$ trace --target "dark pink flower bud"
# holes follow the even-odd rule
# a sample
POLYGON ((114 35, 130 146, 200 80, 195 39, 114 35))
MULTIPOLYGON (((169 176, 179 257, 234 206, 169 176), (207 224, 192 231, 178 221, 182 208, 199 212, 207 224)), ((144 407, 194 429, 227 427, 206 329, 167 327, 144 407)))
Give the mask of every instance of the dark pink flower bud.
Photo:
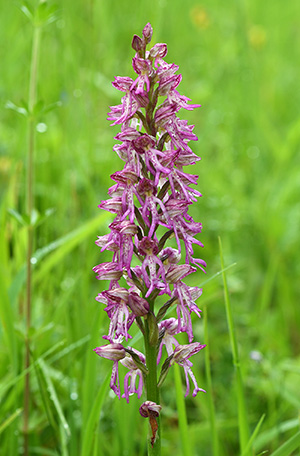
POLYGON ((165 57, 167 53, 167 45, 164 43, 158 43, 154 45, 154 46, 150 51, 150 57, 154 58, 154 59, 158 57, 161 58, 165 57))
POLYGON ((145 40, 146 44, 150 43, 153 33, 153 29, 150 23, 147 23, 143 30, 143 36, 145 40))
POLYGON ((143 44, 142 40, 139 36, 135 34, 133 37, 132 42, 132 48, 137 52, 141 51, 143 48, 143 44))
POLYGON ((136 316, 144 316, 148 314, 149 310, 149 303, 145 299, 141 297, 135 292, 130 292, 128 298, 128 304, 132 311, 136 316))

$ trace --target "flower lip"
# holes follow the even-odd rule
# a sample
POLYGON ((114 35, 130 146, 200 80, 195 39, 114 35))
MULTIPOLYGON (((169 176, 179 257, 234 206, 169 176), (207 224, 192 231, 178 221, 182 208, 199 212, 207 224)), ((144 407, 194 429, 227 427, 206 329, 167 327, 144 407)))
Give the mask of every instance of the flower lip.
POLYGON ((148 135, 144 134, 140 136, 133 140, 133 145, 137 153, 142 154, 148 149, 155 146, 156 144, 156 142, 154 138, 148 135))
POLYGON ((149 195, 155 195, 157 191, 157 189, 155 185, 151 180, 146 178, 142 178, 139 183, 137 187, 137 190, 139 194, 143 196, 148 194, 149 195))
POLYGON ((148 237, 143 237, 141 241, 139 243, 139 253, 141 253, 143 255, 152 255, 152 254, 156 255, 158 252, 158 246, 156 241, 148 237))

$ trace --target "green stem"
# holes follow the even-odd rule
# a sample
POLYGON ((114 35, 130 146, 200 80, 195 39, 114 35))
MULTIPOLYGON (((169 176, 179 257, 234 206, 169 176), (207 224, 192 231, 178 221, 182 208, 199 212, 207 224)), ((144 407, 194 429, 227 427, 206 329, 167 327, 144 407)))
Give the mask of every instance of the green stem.
MULTIPOLYGON (((146 318, 145 323, 145 336, 144 336, 146 356, 146 364, 149 371, 148 375, 146 377, 146 384, 147 400, 155 402, 156 404, 160 404, 160 394, 159 389, 157 386, 157 344, 151 344, 150 340, 151 338, 149 322, 146 318)), ((151 438, 148 438, 148 456, 161 456, 161 435, 160 416, 157 419, 158 428, 156 438, 156 439, 152 448, 151 442, 151 438)))
MULTIPOLYGON (((26 266, 27 277, 26 282, 26 291, 25 312, 24 310, 26 325, 25 350, 25 369, 29 369, 30 365, 30 339, 29 334, 31 323, 32 297, 32 279, 31 260, 33 248, 34 236, 34 230, 31 221, 32 212, 34 207, 34 190, 33 186, 34 180, 34 161, 35 139, 35 120, 33 111, 36 103, 38 58, 39 56, 41 29, 34 25, 32 48, 29 88, 29 93, 28 108, 29 112, 28 129, 28 147, 27 164, 26 187, 26 212, 30 219, 27 231, 27 243, 26 266)), ((29 442, 28 438, 30 401, 30 372, 28 371, 25 376, 24 399, 24 422, 23 426, 24 440, 24 456, 28 456, 29 452, 29 442)))

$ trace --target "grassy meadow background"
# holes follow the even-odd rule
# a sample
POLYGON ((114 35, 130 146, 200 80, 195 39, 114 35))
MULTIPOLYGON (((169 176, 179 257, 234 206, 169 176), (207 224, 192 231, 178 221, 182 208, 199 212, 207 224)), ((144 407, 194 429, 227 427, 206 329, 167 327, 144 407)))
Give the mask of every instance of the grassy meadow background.
MULTIPOLYGON (((140 401, 132 396, 129 405, 113 396, 108 387, 112 363, 96 356, 92 349, 102 343, 108 327, 107 315, 94 298, 106 285, 96 280, 91 267, 110 258, 93 243, 98 235, 107 233, 111 215, 97 208, 111 184, 110 175, 124 166, 112 149, 119 126, 110 127, 106 117, 110 105, 119 104, 120 93, 110 85, 116 75, 133 77, 131 40, 134 33, 140 34, 148 20, 154 28, 153 42, 167 42, 168 48, 167 61, 177 63, 183 76, 179 91, 202 105, 200 109, 180 115, 194 125, 199 141, 191 147, 203 159, 190 170, 199 176, 199 189, 204 195, 192 209, 193 218, 203 223, 202 241, 206 247, 195 252, 207 262, 207 274, 194 275, 192 285, 203 285, 203 295, 197 303, 207 311, 208 335, 204 333, 204 319, 195 320, 195 341, 208 344, 214 404, 220 456, 240 456, 238 433, 238 412, 230 340, 226 318, 218 241, 221 236, 228 284, 244 381, 248 421, 251 433, 264 413, 265 417, 253 444, 252 455, 270 454, 299 431, 300 389, 300 241, 300 117, 299 60, 300 38, 300 3, 295 1, 217 0, 164 0, 148 2, 141 0, 63 0, 59 5, 57 20, 43 28, 38 77, 38 98, 48 104, 60 101, 61 106, 37 118, 35 165, 35 206, 42 215, 51 207, 55 211, 36 228, 33 267, 33 302, 31 339, 32 363, 31 374, 30 455, 97 456, 145 456, 147 428, 138 411, 140 401)), ((10 208, 24 214, 27 143, 27 118, 11 109, 4 109, 8 101, 20 106, 27 101, 33 27, 15 2, 2 2, 0 20, 0 318, 0 456, 15 456, 23 452, 24 324, 26 229, 10 214, 10 208)), ((210 418, 210 394, 199 394, 196 398, 188 397, 185 402, 188 420, 188 438, 191 456, 214 456, 210 418)), ((162 390, 163 422, 162 448, 164 456, 181 456, 183 452, 173 375, 171 371, 162 390)), ((194 358, 194 371, 201 387, 208 388, 202 352, 194 358)), ((285 454, 300 455, 299 449, 285 454)))

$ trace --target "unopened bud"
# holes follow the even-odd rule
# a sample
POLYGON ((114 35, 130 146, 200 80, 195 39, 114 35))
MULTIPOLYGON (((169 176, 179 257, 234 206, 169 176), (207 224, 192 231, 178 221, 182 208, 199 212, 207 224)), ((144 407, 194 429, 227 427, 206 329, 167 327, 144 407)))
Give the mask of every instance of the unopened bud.
POLYGON ((146 44, 150 43, 152 38, 153 30, 153 29, 150 23, 147 23, 143 30, 143 36, 145 40, 146 44))
POLYGON ((133 38, 132 43, 132 47, 136 52, 140 52, 138 51, 142 50, 143 46, 142 40, 138 35, 134 35, 133 38))

